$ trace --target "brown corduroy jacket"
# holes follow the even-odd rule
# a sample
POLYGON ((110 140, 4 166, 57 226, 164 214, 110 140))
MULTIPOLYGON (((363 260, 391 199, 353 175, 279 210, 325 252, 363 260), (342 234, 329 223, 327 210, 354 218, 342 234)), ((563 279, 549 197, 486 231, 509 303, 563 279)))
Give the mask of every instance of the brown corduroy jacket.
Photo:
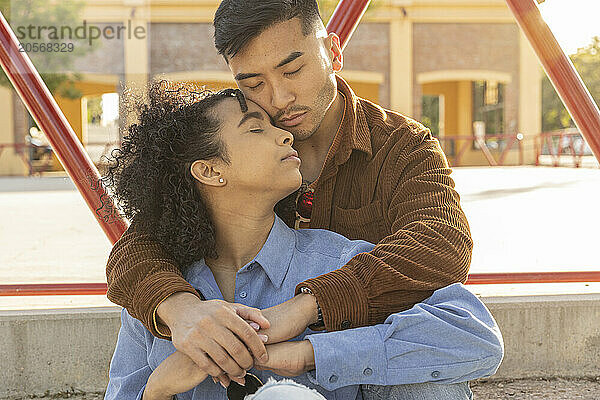
MULTIPOLYGON (((296 290, 305 285, 313 291, 322 310, 327 331, 332 331, 382 323, 389 314, 407 309, 431 295, 434 290, 452 283, 466 281, 471 259, 473 245, 467 220, 461 208, 449 166, 437 139, 433 138, 428 130, 418 122, 357 97, 342 79, 338 77, 338 89, 345 99, 344 116, 319 177, 314 184, 314 199, 309 227, 332 230, 352 239, 363 239, 377 244, 371 252, 358 254, 341 268, 299 284, 296 290)), ((167 327, 157 323, 156 310, 161 301, 175 292, 184 291, 198 295, 195 289, 185 281, 175 262, 150 235, 130 228, 114 246, 107 263, 108 299, 124 307, 156 336, 166 338, 170 334, 167 327)), ((289 224, 294 219, 279 215, 289 224)))

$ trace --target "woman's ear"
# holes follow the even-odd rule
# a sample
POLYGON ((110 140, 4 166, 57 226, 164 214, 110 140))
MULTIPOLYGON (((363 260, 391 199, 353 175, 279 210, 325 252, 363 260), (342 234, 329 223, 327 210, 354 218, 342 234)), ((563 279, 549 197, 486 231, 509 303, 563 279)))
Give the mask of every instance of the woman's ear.
POLYGON ((216 169, 214 165, 208 161, 202 160, 197 160, 192 163, 190 167, 190 171, 192 176, 199 182, 207 185, 214 186, 225 186, 225 180, 220 172, 216 169))

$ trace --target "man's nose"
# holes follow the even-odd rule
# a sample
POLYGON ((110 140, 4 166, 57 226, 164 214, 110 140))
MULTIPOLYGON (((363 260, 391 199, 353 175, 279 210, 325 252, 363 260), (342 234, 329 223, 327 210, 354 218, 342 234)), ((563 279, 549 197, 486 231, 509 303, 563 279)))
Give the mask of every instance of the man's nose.
POLYGON ((294 102, 295 98, 293 94, 286 85, 282 84, 273 87, 272 92, 272 98, 271 103, 273 107, 279 110, 284 110, 288 107, 294 102))

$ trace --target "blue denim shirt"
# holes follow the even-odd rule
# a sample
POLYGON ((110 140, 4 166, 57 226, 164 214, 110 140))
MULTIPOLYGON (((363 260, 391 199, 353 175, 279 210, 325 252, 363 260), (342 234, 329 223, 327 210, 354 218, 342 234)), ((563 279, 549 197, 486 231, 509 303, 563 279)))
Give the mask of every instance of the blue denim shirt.
MULTIPOLYGON (((327 399, 346 400, 362 399, 358 384, 392 385, 428 382, 455 383, 492 375, 500 365, 504 349, 501 334, 495 321, 484 304, 461 284, 457 283, 435 291, 432 296, 408 310, 390 315, 383 324, 334 332, 314 332, 308 329, 294 340, 309 339, 314 347, 316 369, 292 379, 322 393, 327 399)), ((293 230, 277 217, 264 245, 256 257, 236 273, 235 302, 262 309, 277 305, 291 298, 298 283, 339 268, 358 253, 370 251, 374 244, 359 240, 351 240, 331 231, 316 229, 293 230)), ((154 369, 175 350, 172 342, 154 337, 140 322, 132 317, 123 309, 121 315, 121 326, 115 351, 110 366, 109 381, 105 399, 133 400, 141 398, 148 378, 154 369)), ((191 265, 184 275, 187 281, 201 292, 207 300, 223 298, 209 267, 201 260, 191 265)), ((209 378, 192 390, 178 395, 179 399, 200 400, 226 399, 226 390, 209 378)), ((270 371, 250 370, 265 383, 269 377, 282 378, 270 371)))

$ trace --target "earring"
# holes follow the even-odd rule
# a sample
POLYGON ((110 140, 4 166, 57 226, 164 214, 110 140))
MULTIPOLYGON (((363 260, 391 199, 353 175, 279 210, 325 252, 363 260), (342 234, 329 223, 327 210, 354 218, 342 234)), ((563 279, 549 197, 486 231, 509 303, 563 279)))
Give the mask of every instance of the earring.
POLYGON ((222 183, 224 182, 224 179, 223 178, 219 178, 219 182, 222 183))

